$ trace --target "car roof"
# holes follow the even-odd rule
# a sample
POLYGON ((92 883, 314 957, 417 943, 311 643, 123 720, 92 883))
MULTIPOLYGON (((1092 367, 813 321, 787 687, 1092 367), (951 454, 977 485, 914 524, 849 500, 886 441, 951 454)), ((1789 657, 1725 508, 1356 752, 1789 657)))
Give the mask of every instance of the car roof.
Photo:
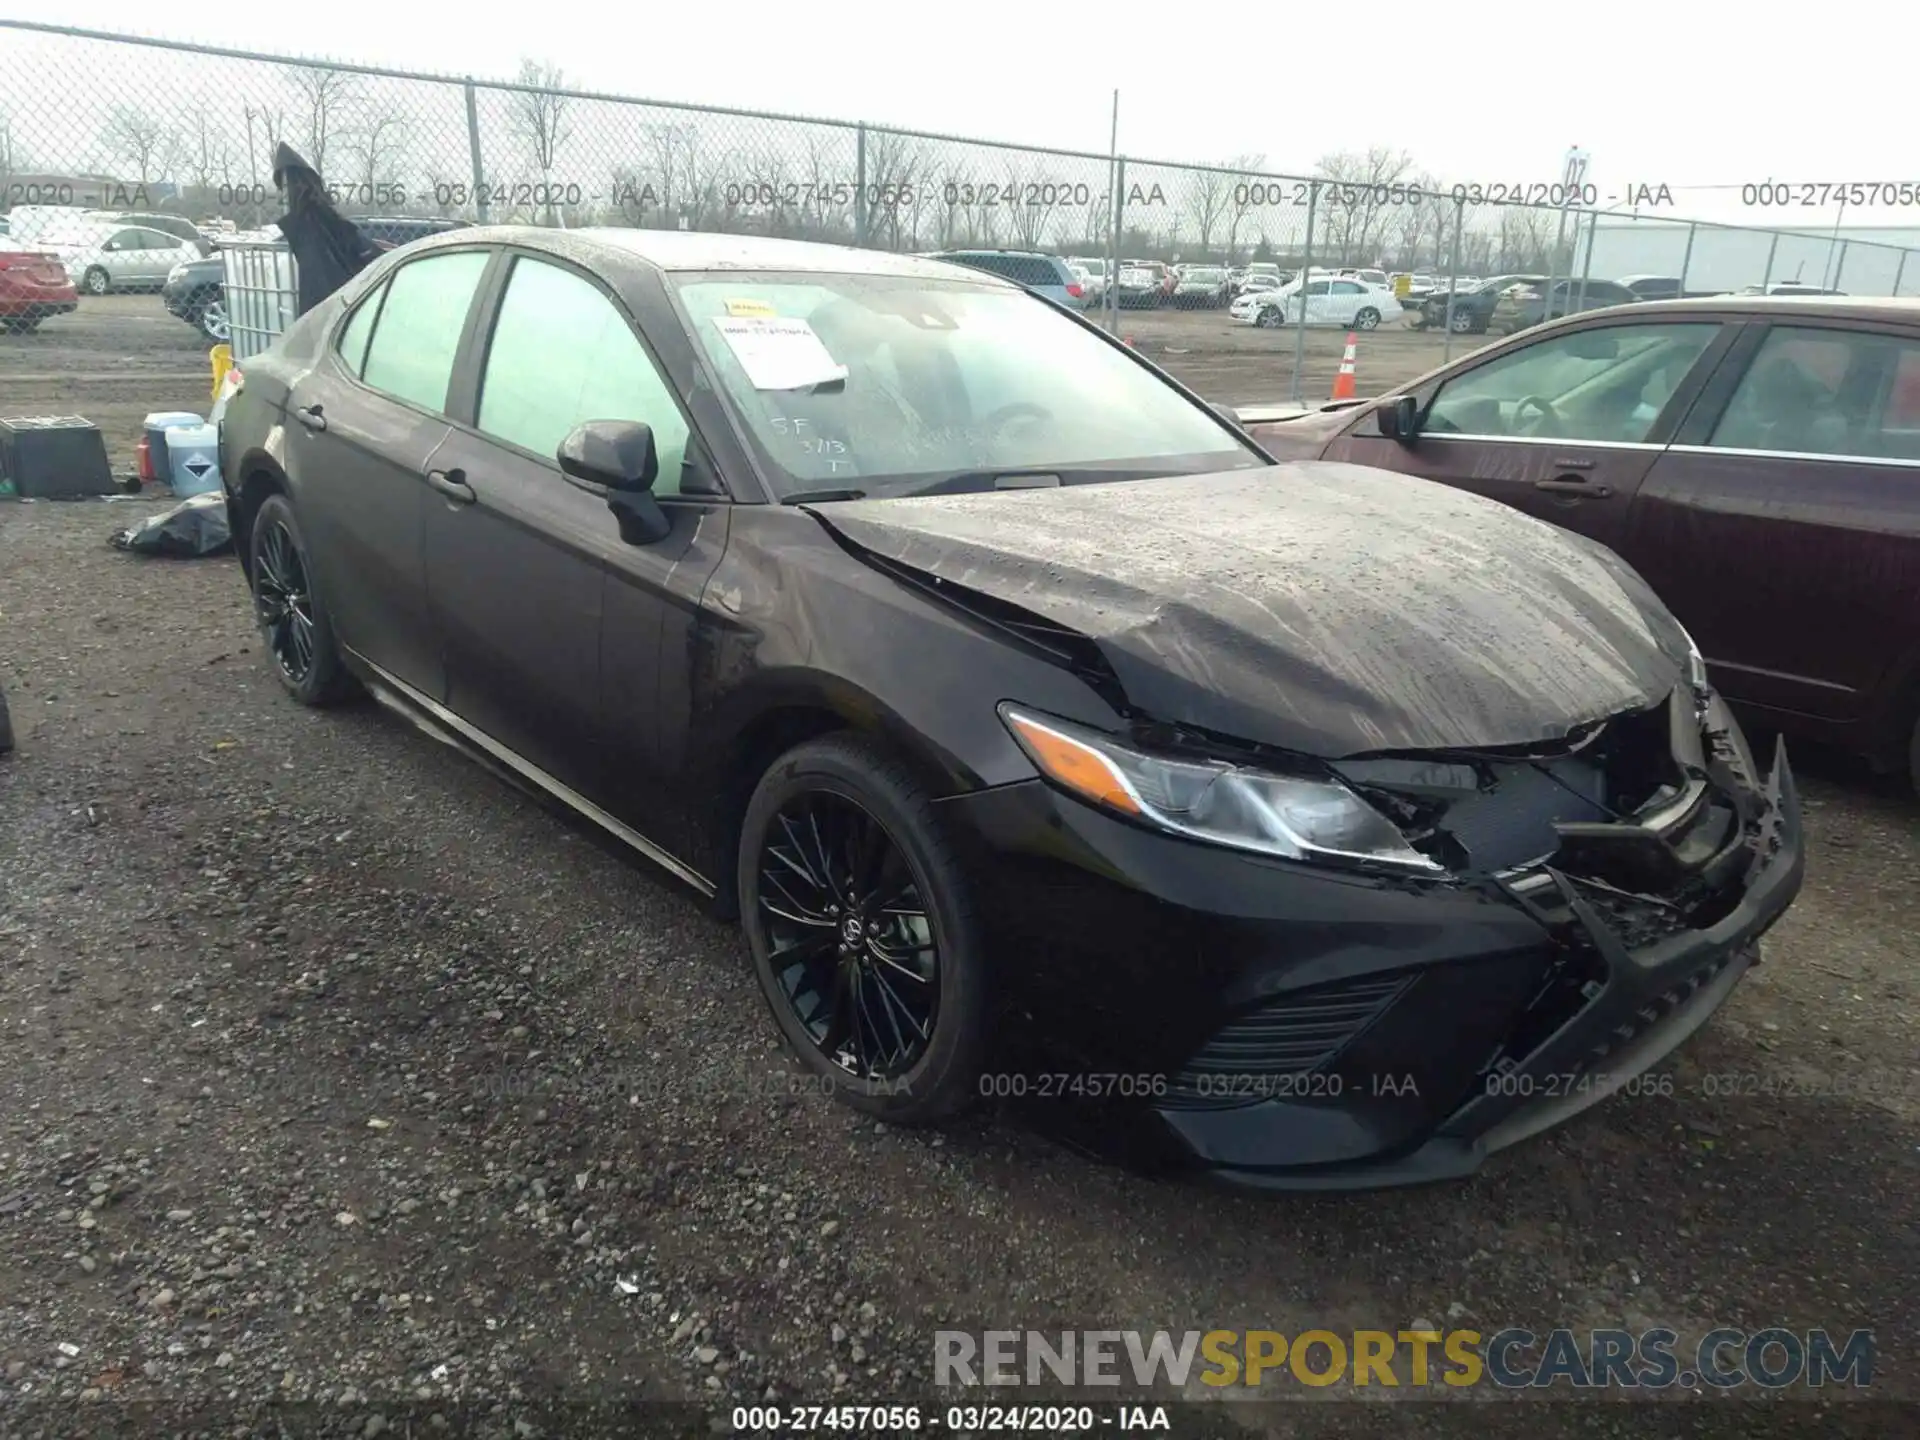
POLYGON ((1802 315, 1873 321, 1894 321, 1904 324, 1920 323, 1920 299, 1804 295, 1776 295, 1768 296, 1727 296, 1649 301, 1611 307, 1603 311, 1580 312, 1576 317, 1649 315, 1663 317, 1691 314, 1721 316, 1732 314, 1759 316, 1802 315))
POLYGON ((415 255, 443 247, 483 244, 518 244, 586 262, 639 263, 664 272, 722 270, 815 272, 882 275, 951 280, 960 275, 986 285, 1010 285, 999 277, 939 260, 818 242, 703 232, 604 227, 564 230, 532 225, 492 225, 467 227, 421 238, 408 251, 415 255))

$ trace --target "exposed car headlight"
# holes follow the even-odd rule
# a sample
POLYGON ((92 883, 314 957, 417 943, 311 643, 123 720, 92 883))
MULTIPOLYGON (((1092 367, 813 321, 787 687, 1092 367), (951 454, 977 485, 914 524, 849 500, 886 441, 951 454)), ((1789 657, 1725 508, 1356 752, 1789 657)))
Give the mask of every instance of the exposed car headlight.
POLYGON ((1413 849, 1391 821, 1338 781, 1287 776, 1220 761, 1150 754, 1104 733, 1004 704, 999 711, 1013 736, 1043 775, 1078 798, 1097 807, 1190 839, 1291 859, 1355 863, 1370 862, 1428 874, 1443 873, 1443 867, 1413 849))

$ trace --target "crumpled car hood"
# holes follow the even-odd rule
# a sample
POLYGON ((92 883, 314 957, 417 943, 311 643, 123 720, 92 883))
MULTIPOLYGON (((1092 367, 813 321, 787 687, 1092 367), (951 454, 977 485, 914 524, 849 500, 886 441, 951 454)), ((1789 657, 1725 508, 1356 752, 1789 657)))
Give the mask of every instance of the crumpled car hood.
POLYGON ((1686 667, 1685 634, 1630 567, 1602 547, 1490 500, 1425 481, 1346 463, 1306 462, 1196 476, 968 495, 833 502, 811 512, 850 543, 891 561, 1023 608, 1097 641, 1133 706, 1153 718, 1330 759, 1382 750, 1543 744, 1606 716, 1651 705, 1670 693, 1686 667))

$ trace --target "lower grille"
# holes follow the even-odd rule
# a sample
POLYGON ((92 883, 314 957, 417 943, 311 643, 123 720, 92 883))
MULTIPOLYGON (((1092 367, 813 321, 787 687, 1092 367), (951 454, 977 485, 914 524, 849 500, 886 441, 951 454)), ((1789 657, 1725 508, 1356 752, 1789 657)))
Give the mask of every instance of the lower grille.
POLYGON ((1723 972, 1734 958, 1729 953, 1717 956, 1656 997, 1651 998, 1623 1022, 1598 1041, 1587 1057, 1586 1068, 1590 1070, 1600 1068, 1606 1059, 1642 1036, 1662 1025, 1723 972))
POLYGON ((1190 1058, 1175 1077, 1161 1103, 1182 1108, 1223 1108, 1271 1099, 1312 1099, 1316 1092, 1307 1079, 1323 1070, 1394 1002, 1412 981, 1408 975, 1367 978, 1314 988, 1278 997, 1226 1024, 1190 1058))

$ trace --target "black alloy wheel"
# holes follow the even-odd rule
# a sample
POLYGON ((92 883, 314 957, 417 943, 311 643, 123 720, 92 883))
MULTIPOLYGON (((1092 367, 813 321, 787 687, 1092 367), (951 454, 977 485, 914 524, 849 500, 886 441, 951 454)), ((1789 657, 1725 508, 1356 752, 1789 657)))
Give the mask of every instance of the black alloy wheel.
POLYGON ((767 771, 748 805, 739 847, 739 908, 763 992, 788 1043, 838 1099, 889 1122, 916 1125, 965 1109, 975 1096, 985 1040, 985 989, 980 934, 956 848, 924 791, 898 760, 870 739, 844 734, 798 746, 767 771))
POLYGON ((772 943, 768 958, 785 997, 820 1052, 855 1079, 873 1081, 899 1079, 925 1053, 938 1018, 939 952, 928 911, 899 848, 876 817, 845 796, 815 791, 793 798, 777 813, 762 850, 759 903, 772 943))
POLYGON ((317 650, 310 588, 303 559, 286 524, 275 520, 261 527, 255 585, 257 614, 274 658, 288 684, 297 687, 310 675, 317 650))
POLYGON ((353 681, 341 664, 328 615, 312 585, 310 560, 290 501, 283 495, 271 495, 261 506, 252 524, 249 550, 256 618, 282 684, 303 704, 319 706, 334 703, 353 691, 353 681))

